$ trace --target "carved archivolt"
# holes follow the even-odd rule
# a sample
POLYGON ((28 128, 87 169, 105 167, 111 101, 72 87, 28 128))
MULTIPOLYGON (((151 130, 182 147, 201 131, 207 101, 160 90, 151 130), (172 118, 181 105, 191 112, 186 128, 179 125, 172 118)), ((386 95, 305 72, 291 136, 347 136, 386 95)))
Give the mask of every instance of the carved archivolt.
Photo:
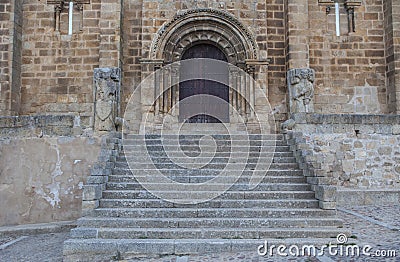
POLYGON ((253 36, 242 23, 229 13, 219 10, 206 8, 200 9, 187 10, 177 14, 173 19, 162 27, 158 32, 152 44, 150 56, 150 59, 163 59, 165 64, 180 60, 182 55, 186 49, 199 42, 205 42, 214 44, 220 48, 227 56, 228 62, 236 64, 245 62, 245 60, 257 59, 257 46, 253 36))

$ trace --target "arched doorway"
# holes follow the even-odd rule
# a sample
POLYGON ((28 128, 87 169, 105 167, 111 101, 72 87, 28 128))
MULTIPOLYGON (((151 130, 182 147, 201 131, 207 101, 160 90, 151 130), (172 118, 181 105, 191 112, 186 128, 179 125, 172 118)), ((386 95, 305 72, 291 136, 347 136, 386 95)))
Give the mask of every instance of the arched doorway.
MULTIPOLYGON (((229 123, 229 87, 224 83, 228 83, 229 75, 229 70, 226 63, 218 63, 219 67, 217 71, 222 76, 217 79, 223 79, 222 83, 206 79, 213 79, 207 75, 209 72, 206 61, 200 59, 195 63, 197 68, 191 68, 188 70, 197 70, 196 74, 201 76, 199 79, 193 79, 179 83, 179 121, 190 123, 217 123, 221 122, 225 123, 229 123), (190 99, 190 96, 201 95, 194 99, 190 99), (227 102, 221 102, 221 99, 227 102)), ((210 44, 202 43, 190 47, 183 53, 182 60, 201 58, 213 59, 228 62, 225 54, 217 47, 210 44)), ((181 79, 183 79, 182 74, 191 73, 184 69, 181 72, 181 79)))

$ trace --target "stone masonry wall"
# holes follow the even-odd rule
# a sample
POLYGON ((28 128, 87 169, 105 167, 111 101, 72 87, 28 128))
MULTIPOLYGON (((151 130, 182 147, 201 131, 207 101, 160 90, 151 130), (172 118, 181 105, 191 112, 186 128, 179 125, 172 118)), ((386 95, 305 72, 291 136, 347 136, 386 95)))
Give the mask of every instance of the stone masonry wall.
POLYGON ((400 149, 398 146, 400 143, 400 117, 387 115, 324 115, 313 114, 305 116, 294 116, 297 123, 294 129, 294 133, 298 132, 297 136, 303 139, 299 146, 299 150, 304 150, 304 156, 314 164, 313 168, 320 171, 315 172, 323 175, 324 179, 331 185, 337 186, 339 188, 366 189, 393 188, 400 189, 400 149))
POLYGON ((397 54, 400 50, 399 31, 400 20, 399 16, 400 12, 400 2, 397 0, 388 0, 384 2, 384 12, 385 18, 384 22, 385 28, 386 59, 387 65, 387 79, 388 97, 389 111, 400 113, 400 102, 398 101, 400 97, 399 76, 400 64, 397 58, 397 54))
POLYGON ((22 20, 22 1, 2 1, 0 4, 0 111, 5 115, 12 115, 18 113, 20 104, 21 68, 22 20))
POLYGON ((267 30, 266 34, 267 40, 267 53, 270 60, 270 64, 268 67, 268 98, 270 101, 274 114, 275 120, 280 121, 287 118, 286 81, 286 57, 285 43, 286 39, 285 32, 285 19, 284 0, 266 0, 267 18, 267 30))
POLYGON ((112 0, 108 1, 96 0, 84 5, 82 30, 75 30, 72 36, 66 35, 66 10, 62 15, 61 33, 55 32, 54 5, 49 5, 44 1, 35 0, 31 1, 15 1, 20 4, 13 7, 10 0, 0 3, 0 29, 3 33, 0 39, 1 86, 0 107, 2 114, 10 114, 6 106, 14 108, 12 114, 61 113, 71 112, 84 116, 93 115, 93 68, 123 65, 123 80, 121 93, 122 111, 133 90, 141 81, 140 58, 148 58, 148 53, 156 32, 180 10, 207 7, 225 10, 233 14, 253 33, 258 45, 261 59, 269 58, 268 75, 268 96, 277 120, 284 120, 287 112, 286 89, 286 73, 290 66, 301 65, 308 66, 316 70, 315 93, 315 109, 317 113, 345 113, 374 114, 398 112, 400 93, 396 78, 398 66, 394 59, 397 53, 398 0, 361 0, 361 6, 355 8, 355 22, 356 32, 349 32, 345 7, 341 6, 341 36, 336 38, 334 8, 327 14, 326 7, 317 0, 308 0, 308 5, 304 6, 304 1, 270 0, 246 1, 161 1, 151 0, 129 1, 112 0), (18 43, 22 39, 22 66, 18 66, 18 43), (10 48, 10 38, 14 44, 10 48), (22 78, 19 86, 19 74, 22 78), (20 19, 23 11, 23 21, 20 19))
POLYGON ((122 99, 122 111, 132 91, 140 83, 140 58, 147 58, 150 46, 156 32, 180 10, 199 7, 207 7, 225 10, 231 13, 247 26, 254 35, 260 51, 260 58, 270 58, 268 77, 268 97, 278 120, 286 118, 286 73, 293 58, 294 52, 303 52, 304 63, 316 70, 315 93, 315 109, 317 113, 344 113, 373 114, 398 112, 399 94, 396 75, 399 68, 395 59, 397 51, 397 19, 400 7, 399 0, 362 0, 360 6, 355 8, 356 32, 348 32, 347 12, 341 6, 341 36, 336 38, 334 7, 327 15, 325 6, 317 0, 308 0, 308 6, 301 1, 270 0, 262 1, 158 1, 152 0, 130 1, 110 1, 92 0, 90 4, 85 4, 82 31, 75 30, 72 36, 65 35, 67 12, 63 11, 61 33, 55 32, 54 6, 38 0, 28 1, 16 1, 19 5, 13 6, 14 0, 0 2, 0 27, 3 33, 0 40, 1 84, 0 110, 6 114, 6 106, 13 107, 15 113, 28 114, 40 112, 59 113, 74 112, 81 115, 93 114, 93 69, 100 66, 117 66, 121 62, 123 68, 122 99), (18 53, 18 43, 23 43, 21 58, 18 53), (10 48, 10 38, 14 44, 10 48), (22 58, 22 66, 17 65, 22 58), (22 77, 20 87, 18 77, 22 77))
POLYGON ((387 66, 387 70, 386 74, 387 78, 388 98, 388 106, 390 112, 396 112, 396 105, 395 74, 395 69, 394 65, 395 61, 394 52, 393 29, 393 15, 392 0, 388 0, 383 2, 384 8, 384 13, 385 21, 384 19, 385 33, 386 60, 387 66))
MULTIPOLYGON (((400 114, 400 62, 398 58, 398 55, 400 51, 400 1, 398 0, 392 0, 392 4, 393 30, 393 43, 395 60, 393 64, 395 71, 395 81, 394 86, 396 97, 396 111, 392 111, 398 113, 396 114, 400 114)), ((392 98, 393 104, 394 102, 392 98)))
POLYGON ((9 58, 8 48, 10 43, 9 38, 10 15, 11 9, 11 1, 2 1, 0 4, 0 48, 0 112, 6 112, 7 106, 7 102, 9 99, 10 78, 9 74, 11 71, 8 64, 9 58))
POLYGON ((86 126, 81 126, 75 116, 37 116, 33 117, 0 117, 0 208, 0 226, 22 224, 51 222, 76 219, 81 216, 82 190, 90 171, 98 157, 102 140, 79 131, 84 130, 86 126))
POLYGON ((347 14, 345 8, 341 5, 341 36, 337 37, 335 31, 335 8, 332 7, 330 13, 326 14, 326 5, 319 5, 317 0, 309 0, 310 37, 309 41, 310 67, 316 70, 315 93, 315 112, 320 113, 343 113, 372 114, 387 113, 394 110, 389 109, 387 98, 385 43, 384 39, 385 35, 383 0, 361 0, 361 6, 355 8, 355 32, 349 32, 347 14))
POLYGON ((143 0, 137 0, 135 1, 123 1, 122 14, 122 61, 122 76, 121 99, 121 109, 124 110, 134 89, 141 83, 141 69, 140 60, 142 57, 141 51, 142 43, 142 16, 143 0))
POLYGON ((19 113, 21 99, 20 95, 21 87, 21 73, 22 51, 22 23, 23 19, 22 6, 22 1, 13 1, 13 9, 12 20, 13 22, 10 28, 10 40, 11 41, 9 48, 9 64, 12 69, 11 78, 10 98, 9 105, 9 114, 12 115, 19 113))
MULTIPOLYGON (((44 1, 35 0, 24 2, 23 9, 24 14, 23 27, 22 68, 22 85, 21 90, 22 102, 20 114, 46 113, 75 113, 82 116, 88 116, 93 114, 93 69, 99 67, 100 26, 99 22, 101 0, 91 0, 91 4, 85 4, 82 31, 74 30, 73 36, 68 36, 61 30, 61 33, 55 31, 55 22, 54 5, 49 5, 44 1)), ((65 27, 66 20, 62 20, 61 28, 65 27)))

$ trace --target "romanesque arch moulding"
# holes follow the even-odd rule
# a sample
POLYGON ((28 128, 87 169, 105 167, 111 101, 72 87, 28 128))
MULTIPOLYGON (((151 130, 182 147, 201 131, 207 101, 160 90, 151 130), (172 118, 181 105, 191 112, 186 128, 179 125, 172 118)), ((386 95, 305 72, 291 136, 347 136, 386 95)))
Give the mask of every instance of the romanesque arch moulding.
POLYGON ((150 60, 161 60, 166 64, 180 60, 183 53, 187 48, 198 42, 205 42, 212 43, 219 47, 226 55, 229 63, 236 64, 245 64, 246 60, 251 61, 258 59, 258 50, 257 45, 251 32, 236 18, 232 15, 224 11, 207 8, 199 9, 186 10, 179 13, 169 22, 161 27, 152 43, 150 54, 150 60))
POLYGON ((142 112, 151 112, 154 118, 146 123, 153 122, 156 126, 167 115, 178 122, 179 110, 179 63, 173 63, 182 60, 182 56, 188 48, 201 43, 211 44, 219 48, 225 55, 229 64, 234 65, 229 67, 228 73, 229 85, 229 101, 245 120, 252 118, 256 104, 255 87, 250 80, 255 78, 266 94, 267 78, 267 69, 268 61, 259 57, 258 46, 252 33, 236 17, 225 11, 207 8, 187 10, 179 11, 172 20, 163 25, 158 31, 152 42, 148 56, 141 59, 142 71, 142 77, 146 78, 154 73, 154 87, 150 90, 142 90, 141 100, 142 112), (241 90, 241 94, 235 90, 241 90))

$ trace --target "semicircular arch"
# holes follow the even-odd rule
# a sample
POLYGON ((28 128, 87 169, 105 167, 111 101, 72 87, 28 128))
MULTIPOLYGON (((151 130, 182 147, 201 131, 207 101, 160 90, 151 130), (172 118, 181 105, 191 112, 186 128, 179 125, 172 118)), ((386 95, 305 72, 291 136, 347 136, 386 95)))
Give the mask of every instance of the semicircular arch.
POLYGON ((206 8, 204 9, 198 9, 188 10, 176 15, 173 20, 164 25, 159 31, 152 44, 150 54, 151 58, 163 60, 166 64, 181 60, 184 51, 197 43, 204 42, 213 44, 220 48, 226 55, 231 64, 244 63, 246 59, 257 59, 257 46, 251 33, 239 20, 232 15, 224 11, 206 8))

